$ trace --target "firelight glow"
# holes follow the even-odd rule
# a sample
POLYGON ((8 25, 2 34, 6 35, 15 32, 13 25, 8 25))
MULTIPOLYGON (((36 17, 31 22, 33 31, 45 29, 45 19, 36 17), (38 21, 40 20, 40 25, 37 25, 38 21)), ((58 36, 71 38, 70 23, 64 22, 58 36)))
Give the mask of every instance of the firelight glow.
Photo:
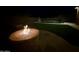
POLYGON ((27 25, 25 26, 24 27, 23 34, 27 34, 28 35, 30 31, 30 28, 29 30, 28 25, 27 25))
POLYGON ((33 28, 29 28, 28 25, 26 25, 23 27, 25 28, 12 33, 9 38, 13 41, 18 41, 27 40, 37 37, 39 34, 39 30, 33 28))

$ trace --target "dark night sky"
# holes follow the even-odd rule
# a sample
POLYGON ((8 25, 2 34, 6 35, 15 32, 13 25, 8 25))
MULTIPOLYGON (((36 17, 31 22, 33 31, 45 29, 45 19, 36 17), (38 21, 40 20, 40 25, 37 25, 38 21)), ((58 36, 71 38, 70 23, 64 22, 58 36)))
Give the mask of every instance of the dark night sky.
POLYGON ((60 14, 66 15, 70 15, 74 14, 74 6, 29 6, 19 7, 21 6, 17 7, 18 6, 14 7, 0 7, 1 12, 0 13, 3 15, 11 15, 9 16, 14 15, 14 16, 19 15, 25 15, 36 16, 47 17, 54 16, 60 14), (3 10, 4 10, 4 11, 3 12, 3 10))

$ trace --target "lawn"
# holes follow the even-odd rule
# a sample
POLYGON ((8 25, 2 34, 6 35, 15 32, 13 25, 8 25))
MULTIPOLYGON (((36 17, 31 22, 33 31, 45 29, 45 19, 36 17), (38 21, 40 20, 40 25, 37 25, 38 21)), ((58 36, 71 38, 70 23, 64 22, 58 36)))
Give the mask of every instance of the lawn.
POLYGON ((51 23, 52 24, 46 23, 34 23, 34 25, 37 29, 42 30, 46 30, 50 32, 54 33, 63 38, 70 43, 74 45, 79 46, 79 31, 76 29, 70 26, 66 25, 55 24, 51 23))

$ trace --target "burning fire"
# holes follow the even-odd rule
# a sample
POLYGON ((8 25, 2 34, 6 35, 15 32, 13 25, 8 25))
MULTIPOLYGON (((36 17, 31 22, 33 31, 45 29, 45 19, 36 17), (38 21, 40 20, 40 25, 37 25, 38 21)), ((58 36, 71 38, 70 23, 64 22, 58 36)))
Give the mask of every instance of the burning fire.
POLYGON ((27 34, 28 35, 30 31, 30 28, 29 30, 28 25, 27 25, 25 26, 24 27, 23 34, 27 34))
POLYGON ((39 34, 39 31, 38 30, 33 28, 29 28, 28 25, 25 25, 24 28, 25 29, 19 30, 15 32, 10 35, 10 39, 16 41, 26 40, 31 39, 35 37, 39 34))

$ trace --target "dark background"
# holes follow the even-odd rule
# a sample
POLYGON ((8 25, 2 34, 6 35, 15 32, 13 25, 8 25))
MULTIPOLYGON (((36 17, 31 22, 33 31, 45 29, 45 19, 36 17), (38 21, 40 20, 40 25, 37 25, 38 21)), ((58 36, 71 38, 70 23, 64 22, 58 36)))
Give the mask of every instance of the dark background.
POLYGON ((59 14, 68 15, 74 15, 72 14, 76 11, 74 11, 75 6, 15 6, 3 7, 4 6, 0 7, 0 12, 2 16, 6 15, 7 16, 14 16, 19 15, 23 16, 24 15, 35 16, 39 17, 37 16, 44 17, 48 17, 55 16, 59 14))
POLYGON ((41 17, 42 18, 55 17, 59 15, 63 15, 69 18, 70 20, 67 21, 73 22, 76 18, 76 12, 75 8, 74 10, 75 6, 0 6, 0 49, 2 50, 6 50, 10 49, 11 45, 8 43, 10 43, 8 37, 9 39, 9 35, 15 30, 16 25, 23 24, 23 20, 24 21, 26 25, 26 22, 30 22, 31 20, 32 19, 28 20, 30 19, 26 20, 27 18, 27 16, 32 17, 41 17))

